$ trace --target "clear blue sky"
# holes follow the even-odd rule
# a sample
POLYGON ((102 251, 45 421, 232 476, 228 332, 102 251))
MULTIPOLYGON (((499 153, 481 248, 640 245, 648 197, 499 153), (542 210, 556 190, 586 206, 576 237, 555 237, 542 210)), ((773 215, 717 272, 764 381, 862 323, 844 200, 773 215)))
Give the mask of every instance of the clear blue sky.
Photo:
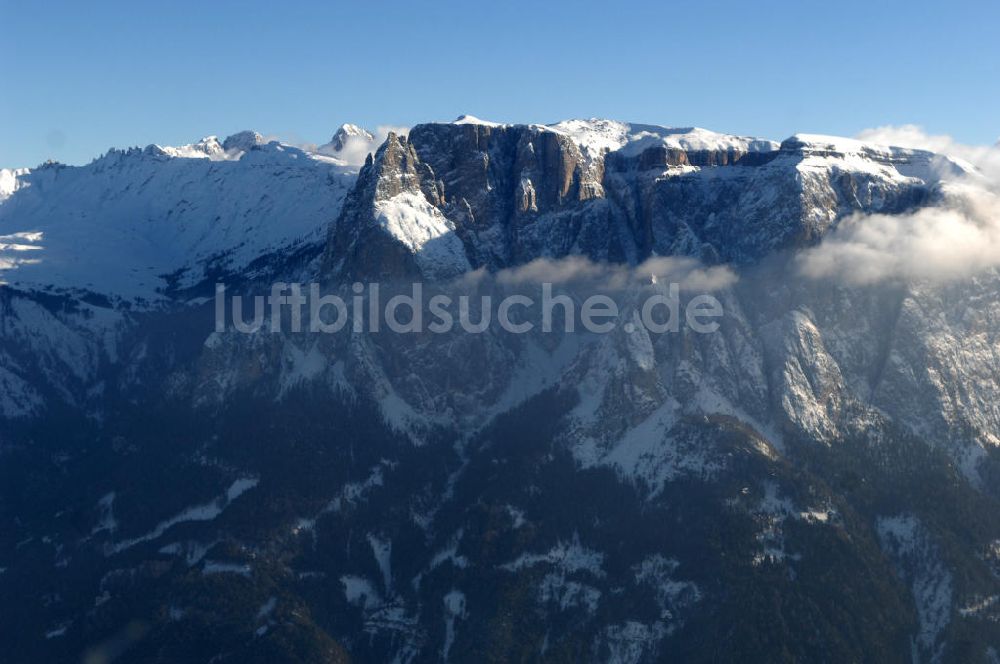
POLYGON ((33 166, 47 158, 82 164, 112 146, 187 143, 209 134, 224 135, 246 128, 296 141, 325 142, 340 123, 409 125, 469 113, 497 121, 542 122, 593 116, 782 138, 798 131, 850 135, 874 125, 911 123, 973 143, 993 143, 1000 133, 1000 1, 950 2, 739 1, 731 2, 462 2, 280 2, 0 2, 0 166, 33 166))

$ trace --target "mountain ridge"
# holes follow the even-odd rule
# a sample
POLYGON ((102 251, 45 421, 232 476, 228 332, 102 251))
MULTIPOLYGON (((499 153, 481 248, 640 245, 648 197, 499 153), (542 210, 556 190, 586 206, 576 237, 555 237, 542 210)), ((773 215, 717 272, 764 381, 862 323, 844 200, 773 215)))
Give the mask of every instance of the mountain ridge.
MULTIPOLYGON (((797 262, 849 220, 902 219, 945 205, 950 185, 971 176, 967 166, 936 154, 809 135, 773 141, 605 121, 506 126, 469 118, 390 132, 361 165, 244 133, 185 146, 112 151, 88 165, 0 173, 0 261, 7 261, 0 293, 0 548, 0 623, 14 626, 15 662, 72 657, 138 620, 148 628, 128 652, 135 658, 246 658, 262 647, 276 660, 426 661, 555 658, 636 663, 683 657, 702 662, 757 652, 761 661, 990 661, 998 634, 1000 462, 999 274, 994 266, 952 282, 901 278, 863 284, 807 276, 797 262), (274 282, 318 283, 347 299, 356 280, 469 294, 531 293, 554 269, 583 266, 592 279, 556 281, 576 301, 596 291, 613 295, 624 321, 636 321, 644 298, 669 293, 668 285, 635 273, 649 260, 665 262, 670 278, 714 268, 732 277, 702 284, 724 308, 716 333, 660 333, 621 324, 605 334, 542 332, 537 310, 523 314, 537 329, 519 336, 490 327, 481 334, 308 333, 215 329, 213 286, 224 281, 230 294, 266 295, 274 282)), ((376 133, 345 130, 341 141, 368 140, 376 133)))

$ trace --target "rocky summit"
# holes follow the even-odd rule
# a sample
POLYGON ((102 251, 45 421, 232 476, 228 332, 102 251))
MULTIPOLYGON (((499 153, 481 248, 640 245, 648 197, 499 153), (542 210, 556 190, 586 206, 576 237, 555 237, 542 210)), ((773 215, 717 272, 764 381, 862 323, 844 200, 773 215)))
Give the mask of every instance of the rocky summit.
POLYGON ((0 170, 0 627, 3 661, 424 662, 534 661, 995 662, 1000 654, 1000 275, 993 265, 944 279, 913 270, 872 277, 863 260, 845 274, 827 270, 826 249, 872 257, 844 241, 893 224, 917 229, 928 214, 965 208, 969 189, 989 193, 977 168, 945 155, 806 133, 780 141, 605 120, 572 120, 549 125, 506 125, 464 116, 386 135, 346 124, 321 148, 286 145, 250 131, 182 146, 112 150, 87 165, 0 170), (358 285, 381 284, 387 299, 417 284, 436 294, 535 294, 541 282, 556 283, 573 303, 599 291, 618 305, 622 320, 639 322, 644 300, 678 282, 683 304, 706 292, 722 305, 717 330, 656 332, 631 322, 606 332, 543 330, 541 312, 521 309, 530 330, 396 334, 348 325, 333 335, 292 328, 288 306, 249 334, 218 323, 217 283, 249 304, 277 284, 314 283, 350 302, 358 285))

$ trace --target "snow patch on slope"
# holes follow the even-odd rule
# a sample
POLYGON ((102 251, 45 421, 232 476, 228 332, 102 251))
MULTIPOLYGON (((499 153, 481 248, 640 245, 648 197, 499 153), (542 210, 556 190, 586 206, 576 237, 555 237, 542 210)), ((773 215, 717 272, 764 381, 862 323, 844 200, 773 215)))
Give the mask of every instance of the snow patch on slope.
POLYGON ((537 554, 526 553, 511 562, 501 565, 501 569, 514 572, 541 564, 551 565, 565 572, 587 572, 598 578, 605 576, 602 566, 604 558, 604 554, 581 545, 579 538, 575 537, 571 542, 559 542, 546 552, 537 554))
MULTIPOLYGON (((24 380, 5 366, 0 366, 0 416, 13 419, 28 416, 38 411, 44 402, 41 397, 28 382, 24 380)), ((13 360, 0 353, 1 365, 15 366, 13 360)))
POLYGON ((467 124, 474 125, 481 125, 491 127, 500 127, 505 125, 500 123, 484 120, 472 115, 464 114, 454 120, 451 124, 463 125, 467 124))
POLYGON ((437 208, 429 203, 423 195, 407 192, 403 192, 387 200, 378 201, 375 206, 376 222, 388 233, 413 252, 419 266, 426 275, 436 278, 455 276, 471 270, 462 242, 456 234, 454 224, 437 208))
POLYGON ((211 521, 217 517, 237 499, 247 491, 257 486, 258 482, 257 478, 240 478, 233 482, 223 496, 218 497, 207 503, 188 508, 167 520, 159 523, 149 532, 136 538, 122 541, 110 547, 107 555, 115 554, 130 548, 138 544, 157 539, 169 529, 178 524, 186 522, 211 521))
POLYGON ((22 176, 29 174, 29 169, 25 168, 17 169, 0 169, 0 202, 12 195, 15 191, 25 184, 22 176))
POLYGON ((922 523, 911 514, 877 518, 876 529, 883 550, 893 559, 900 577, 910 586, 919 619, 919 630, 914 641, 923 652, 927 653, 931 661, 939 660, 945 644, 939 642, 939 637, 951 620, 952 610, 953 583, 951 574, 940 557, 939 552, 922 523))

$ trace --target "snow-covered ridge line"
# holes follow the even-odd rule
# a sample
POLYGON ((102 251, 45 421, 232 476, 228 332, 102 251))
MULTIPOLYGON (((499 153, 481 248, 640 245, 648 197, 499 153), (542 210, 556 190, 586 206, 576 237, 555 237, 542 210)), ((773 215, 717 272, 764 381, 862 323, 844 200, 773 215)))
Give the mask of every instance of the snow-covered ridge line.
POLYGON ((338 150, 333 148, 330 144, 319 147, 294 145, 275 140, 269 140, 254 131, 247 130, 236 133, 220 141, 216 135, 208 136, 194 143, 177 146, 170 146, 151 144, 144 148, 112 149, 94 161, 100 161, 109 157, 123 155, 128 156, 139 155, 163 158, 182 159, 206 159, 210 161, 238 161, 252 151, 277 152, 297 152, 314 160, 346 167, 350 165, 344 160, 338 158, 338 150))
POLYGON ((538 131, 549 131, 566 136, 575 141, 588 156, 597 157, 609 152, 621 152, 627 156, 636 155, 649 148, 661 146, 671 149, 691 151, 740 150, 746 152, 763 152, 778 151, 781 143, 765 139, 724 134, 697 127, 671 127, 648 124, 627 123, 613 120, 596 118, 568 120, 550 124, 534 124, 522 125, 499 123, 481 119, 471 115, 462 115, 449 124, 458 125, 473 125, 494 128, 525 126, 538 131))
POLYGON ((650 148, 661 147, 674 150, 693 151, 718 151, 769 152, 778 151, 780 143, 765 139, 724 134, 697 127, 669 127, 645 124, 625 123, 601 119, 585 120, 570 120, 546 126, 550 130, 572 137, 586 153, 594 155, 604 152, 618 152, 625 156, 635 156, 650 148))
POLYGON ((472 115, 464 114, 457 117, 451 124, 462 125, 480 125, 492 127, 511 126, 504 124, 481 119, 472 115))
MULTIPOLYGON (((932 158, 936 154, 928 151, 882 144, 850 138, 818 134, 798 133, 781 141, 757 137, 721 133, 698 127, 673 127, 649 124, 629 123, 606 119, 592 118, 567 120, 555 123, 522 125, 540 131, 550 131, 569 137, 591 158, 597 158, 609 153, 615 152, 627 157, 634 157, 649 149, 658 147, 687 152, 715 152, 776 153, 780 151, 800 152, 806 155, 822 155, 861 156, 877 160, 882 159, 932 158)), ((474 125, 495 128, 511 127, 519 125, 492 122, 469 115, 461 115, 451 125, 474 125)))
MULTIPOLYGON (((801 150, 807 152, 827 152, 846 155, 862 154, 874 157, 894 157, 912 155, 934 155, 929 151, 895 146, 830 135, 797 133, 781 141, 758 137, 721 133, 699 127, 675 127, 651 124, 629 123, 600 118, 572 119, 550 124, 525 124, 493 122, 470 115, 461 115, 448 125, 473 125, 494 128, 525 126, 541 131, 550 131, 570 137, 586 152, 595 156, 605 152, 621 151, 626 156, 638 154, 651 147, 661 146, 670 149, 693 151, 742 150, 746 152, 772 152, 780 150, 801 150)), ((266 146, 282 149, 300 150, 311 158, 338 164, 338 154, 349 140, 360 140, 370 143, 370 151, 374 153, 378 147, 377 133, 355 124, 342 124, 328 143, 321 145, 295 145, 268 139, 252 129, 238 132, 221 140, 215 135, 209 135, 193 143, 175 146, 151 144, 143 148, 112 148, 94 161, 100 160, 110 155, 135 154, 186 159, 207 159, 213 161, 237 161, 253 149, 266 146)), ((18 179, 39 168, 1 168, 0 173, 0 202, 17 188, 18 179)))
POLYGON ((273 141, 267 143, 255 132, 240 132, 221 141, 212 136, 189 146, 114 149, 83 167, 48 163, 38 168, 0 171, 0 236, 9 239, 0 243, 0 281, 28 290, 84 291, 154 306, 172 289, 183 289, 200 283, 210 271, 241 272, 261 256, 321 244, 356 178, 357 169, 339 159, 273 141))
POLYGON ((781 148, 788 150, 796 150, 808 153, 828 153, 838 155, 860 155, 875 158, 894 158, 918 156, 932 157, 935 153, 925 150, 886 145, 850 138, 818 134, 798 133, 782 141, 781 148))
MULTIPOLYGON (((35 169, 0 170, 0 238, 33 237, 37 242, 0 242, 0 280, 28 290, 84 291, 155 305, 173 293, 202 283, 208 273, 240 272, 260 257, 322 244, 364 160, 390 128, 367 129, 347 123, 325 145, 298 147, 267 139, 253 131, 241 131, 222 140, 212 135, 189 145, 112 150, 84 167, 47 164, 35 169)), ((594 191, 601 191, 602 161, 609 153, 632 159, 656 150, 709 153, 708 157, 689 160, 672 156, 651 162, 710 166, 734 163, 749 154, 764 158, 743 160, 754 165, 789 151, 801 154, 810 169, 836 168, 884 175, 884 163, 903 176, 936 181, 942 163, 955 175, 969 171, 929 152, 879 146, 851 139, 801 134, 782 142, 723 134, 696 127, 673 128, 600 119, 576 119, 548 125, 519 125, 533 132, 550 132, 575 142, 587 162, 587 185, 594 191)), ((397 237, 422 238, 414 252, 433 236, 444 239, 427 246, 443 252, 420 251, 419 257, 434 263, 464 264, 450 227, 424 206, 405 205, 384 219, 397 237)), ((513 127, 464 115, 452 123, 429 126, 501 131, 513 127)))

